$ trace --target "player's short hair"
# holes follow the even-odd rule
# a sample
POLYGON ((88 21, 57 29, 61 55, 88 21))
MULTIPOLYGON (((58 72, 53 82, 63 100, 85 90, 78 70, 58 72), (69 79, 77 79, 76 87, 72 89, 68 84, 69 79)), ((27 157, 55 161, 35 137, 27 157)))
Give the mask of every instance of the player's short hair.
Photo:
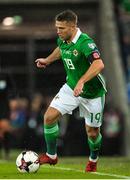
POLYGON ((72 23, 77 24, 78 18, 76 14, 71 10, 68 10, 64 11, 56 15, 55 18, 56 21, 61 21, 74 22, 72 23))

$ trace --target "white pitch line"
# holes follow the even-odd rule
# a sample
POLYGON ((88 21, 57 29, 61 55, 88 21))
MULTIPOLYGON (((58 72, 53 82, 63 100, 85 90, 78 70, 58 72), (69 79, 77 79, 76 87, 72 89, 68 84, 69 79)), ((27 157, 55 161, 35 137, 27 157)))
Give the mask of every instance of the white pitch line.
MULTIPOLYGON (((107 176, 114 177, 122 179, 130 179, 130 176, 125 176, 114 174, 109 173, 95 172, 91 172, 91 174, 95 174, 103 176, 107 176)), ((84 173, 86 172, 82 170, 78 170, 70 168, 58 167, 54 167, 52 168, 60 170, 72 171, 84 173)), ((47 166, 46 168, 48 168, 47 166)), ((45 167, 45 166, 44 165, 44 167, 45 167)))
POLYGON ((130 179, 130 176, 124 176, 115 174, 107 173, 97 172, 92 173, 95 174, 103 176, 107 175, 108 176, 120 178, 126 179, 130 179))

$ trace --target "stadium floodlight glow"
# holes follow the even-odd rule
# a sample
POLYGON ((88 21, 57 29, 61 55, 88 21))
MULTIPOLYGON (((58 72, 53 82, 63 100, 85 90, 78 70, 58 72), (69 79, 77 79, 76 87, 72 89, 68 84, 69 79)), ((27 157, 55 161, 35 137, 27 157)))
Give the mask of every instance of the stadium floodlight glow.
POLYGON ((9 26, 18 25, 22 23, 22 17, 18 15, 16 15, 12 17, 6 17, 4 18, 2 23, 4 27, 5 26, 9 26))
POLYGON ((2 24, 4 25, 2 26, 10 26, 14 25, 14 18, 12 17, 5 17, 3 20, 2 24))

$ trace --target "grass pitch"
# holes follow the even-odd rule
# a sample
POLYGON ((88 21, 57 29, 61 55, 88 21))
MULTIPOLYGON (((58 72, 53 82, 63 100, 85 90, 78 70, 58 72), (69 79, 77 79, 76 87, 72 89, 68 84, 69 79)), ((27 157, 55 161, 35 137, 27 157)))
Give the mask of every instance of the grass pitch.
POLYGON ((41 166, 37 173, 31 174, 27 173, 23 174, 19 173, 16 167, 15 162, 16 157, 14 156, 12 160, 8 161, 0 160, 0 179, 130 179, 130 158, 121 157, 117 158, 100 158, 99 162, 98 163, 98 171, 95 173, 85 173, 84 170, 86 165, 87 159, 88 158, 82 157, 76 157, 72 158, 72 157, 63 158, 59 158, 59 162, 56 166, 44 165, 41 166))

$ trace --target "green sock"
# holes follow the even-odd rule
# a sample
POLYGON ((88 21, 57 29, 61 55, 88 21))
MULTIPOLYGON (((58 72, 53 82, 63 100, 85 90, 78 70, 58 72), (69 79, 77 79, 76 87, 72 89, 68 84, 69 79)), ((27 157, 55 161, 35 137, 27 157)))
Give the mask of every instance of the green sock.
POLYGON ((51 155, 52 155, 56 154, 57 150, 56 146, 56 142, 59 132, 58 124, 56 123, 54 124, 48 125, 44 125, 44 134, 47 147, 47 153, 51 155))
POLYGON ((90 155, 91 159, 96 159, 98 157, 101 145, 102 141, 102 135, 99 133, 98 137, 94 140, 90 138, 88 138, 88 142, 90 150, 90 155))

